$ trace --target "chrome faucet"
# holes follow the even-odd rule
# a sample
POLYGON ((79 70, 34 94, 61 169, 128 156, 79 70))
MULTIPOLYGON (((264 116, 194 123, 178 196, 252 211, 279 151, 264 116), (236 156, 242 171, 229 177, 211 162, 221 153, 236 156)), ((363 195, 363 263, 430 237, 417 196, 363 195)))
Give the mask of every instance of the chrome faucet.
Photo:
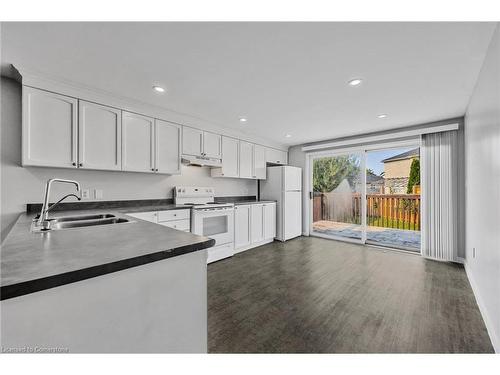
POLYGON ((44 200, 40 214, 37 221, 37 225, 48 229, 49 223, 48 216, 48 212, 65 199, 71 196, 75 197, 79 200, 81 200, 81 189, 80 185, 77 181, 56 178, 50 179, 46 182, 44 200), (68 194, 55 203, 49 207, 49 199, 51 186, 53 182, 67 183, 74 184, 79 195, 72 194, 68 194))

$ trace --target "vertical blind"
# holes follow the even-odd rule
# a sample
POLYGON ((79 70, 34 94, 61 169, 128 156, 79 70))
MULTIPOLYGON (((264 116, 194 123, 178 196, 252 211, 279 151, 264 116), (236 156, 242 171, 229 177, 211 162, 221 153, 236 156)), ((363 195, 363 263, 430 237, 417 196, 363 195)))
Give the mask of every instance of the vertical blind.
POLYGON ((445 132, 422 135, 421 159, 422 165, 421 171, 422 201, 422 230, 421 234, 422 248, 422 255, 428 258, 446 261, 452 261, 456 260, 458 240, 458 223, 457 218, 458 190, 457 131, 447 131, 445 132))

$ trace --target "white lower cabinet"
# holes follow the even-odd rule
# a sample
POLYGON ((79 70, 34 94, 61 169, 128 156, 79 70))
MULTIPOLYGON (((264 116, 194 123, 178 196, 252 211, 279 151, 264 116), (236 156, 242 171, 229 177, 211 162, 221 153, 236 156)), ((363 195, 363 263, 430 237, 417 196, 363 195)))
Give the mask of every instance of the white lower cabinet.
POLYGON ((237 205, 235 208, 235 253, 247 250, 273 241, 276 233, 276 202, 269 203, 260 203, 244 205, 237 205))
POLYGON ((252 243, 256 243, 261 242, 264 238, 264 224, 263 205, 259 204, 255 204, 251 206, 251 239, 252 243))
POLYGON ((155 211, 147 212, 131 213, 127 213, 127 215, 136 218, 158 224, 164 226, 183 231, 190 232, 190 209, 182 209, 180 210, 173 210, 155 211))
POLYGON ((190 230, 190 224, 189 220, 175 220, 177 221, 158 222, 158 224, 164 226, 183 231, 189 232, 190 230))
POLYGON ((235 250, 246 247, 251 244, 250 222, 251 214, 251 205, 239 205, 235 207, 235 211, 234 218, 235 222, 234 229, 235 227, 234 244, 235 250))
POLYGON ((276 236, 276 203, 264 203, 263 206, 263 219, 264 223, 263 227, 264 233, 264 239, 274 239, 276 236))

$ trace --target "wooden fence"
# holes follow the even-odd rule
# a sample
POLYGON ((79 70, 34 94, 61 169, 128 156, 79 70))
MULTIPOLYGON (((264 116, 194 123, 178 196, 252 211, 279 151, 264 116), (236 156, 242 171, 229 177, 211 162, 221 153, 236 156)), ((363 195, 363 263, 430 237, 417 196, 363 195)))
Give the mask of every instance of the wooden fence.
MULTIPOLYGON (((373 226, 420 231, 420 195, 416 194, 402 194, 398 195, 394 194, 367 194, 367 225, 373 226)), ((329 204, 328 199, 333 199, 325 194, 315 192, 313 200, 313 221, 327 220, 331 220, 327 206, 329 204)), ((352 223, 357 224, 361 224, 361 197, 359 193, 352 193, 352 213, 343 219, 342 222, 352 223)))

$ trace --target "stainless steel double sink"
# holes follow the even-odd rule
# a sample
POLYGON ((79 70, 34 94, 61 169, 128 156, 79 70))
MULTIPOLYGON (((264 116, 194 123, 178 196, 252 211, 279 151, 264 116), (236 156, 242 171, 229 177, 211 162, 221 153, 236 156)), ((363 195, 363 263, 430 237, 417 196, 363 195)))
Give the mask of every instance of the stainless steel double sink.
POLYGON ((106 225, 124 223, 133 222, 133 221, 125 218, 117 217, 112 214, 93 214, 89 215, 68 216, 60 217, 55 217, 47 220, 42 228, 38 228, 35 220, 32 229, 34 231, 44 231, 68 229, 74 228, 106 225))

